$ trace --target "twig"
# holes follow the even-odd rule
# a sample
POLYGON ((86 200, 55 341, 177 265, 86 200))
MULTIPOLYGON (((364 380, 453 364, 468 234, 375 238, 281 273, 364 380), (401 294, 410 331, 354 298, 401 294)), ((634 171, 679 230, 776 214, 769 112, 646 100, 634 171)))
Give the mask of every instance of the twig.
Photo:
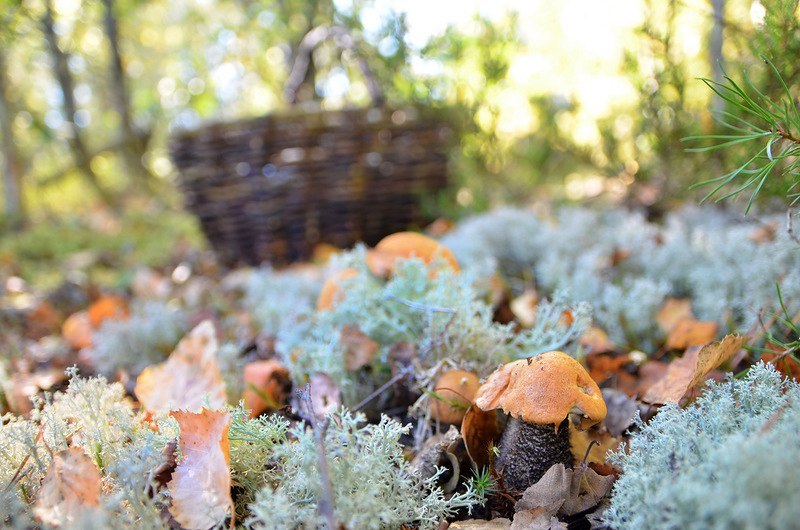
POLYGON ((790 238, 796 243, 800 246, 800 239, 794 231, 793 224, 793 209, 790 207, 787 211, 787 232, 790 238))
POLYGON ((390 387, 413 372, 413 367, 409 365, 400 370, 398 373, 385 383, 379 387, 355 406, 350 411, 356 412, 358 411, 371 401, 390 387))
POLYGON ((316 418, 310 394, 310 385, 308 382, 302 391, 298 391, 298 395, 305 401, 309 411, 309 420, 314 434, 315 444, 317 454, 321 485, 321 497, 318 502, 317 510, 320 516, 326 520, 329 530, 335 530, 339 528, 334 512, 333 494, 331 484, 330 473, 326 457, 326 453, 324 439, 330 423, 330 418, 326 418, 322 425, 317 424, 316 418))
POLYGON ((449 314, 453 314, 457 311, 453 310, 455 309, 429 305, 408 300, 398 297, 394 295, 387 295, 386 297, 387 299, 399 302, 413 309, 429 312, 437 312, 449 314))

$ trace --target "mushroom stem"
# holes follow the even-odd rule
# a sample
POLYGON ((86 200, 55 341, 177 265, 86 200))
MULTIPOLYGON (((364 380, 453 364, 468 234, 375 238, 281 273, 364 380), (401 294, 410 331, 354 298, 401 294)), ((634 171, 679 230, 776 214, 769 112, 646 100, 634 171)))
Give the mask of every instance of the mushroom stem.
POLYGON ((542 425, 527 422, 511 417, 499 442, 499 454, 495 465, 507 489, 522 492, 539 480, 553 464, 562 463, 568 467, 574 463, 571 451, 568 420, 564 420, 556 430, 552 424, 542 425))

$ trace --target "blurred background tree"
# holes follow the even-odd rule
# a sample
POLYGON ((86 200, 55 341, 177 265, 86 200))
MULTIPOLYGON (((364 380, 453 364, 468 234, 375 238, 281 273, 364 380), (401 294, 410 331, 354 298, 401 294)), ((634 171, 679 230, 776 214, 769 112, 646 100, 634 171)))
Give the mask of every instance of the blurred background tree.
MULTIPOLYGON (((450 213, 539 198, 570 200, 602 198, 658 208, 687 197, 688 185, 723 171, 738 154, 735 149, 687 156, 681 138, 718 131, 709 111, 727 108, 696 77, 721 79, 722 69, 735 76, 744 71, 765 95, 778 97, 779 87, 758 58, 770 57, 797 95, 800 43, 797 0, 622 0, 599 6, 572 1, 557 7, 547 2, 507 2, 508 14, 478 15, 421 38, 414 33, 402 4, 376 0, 230 0, 181 2, 117 0, 0 0, 0 133, 2 137, 5 226, 16 226, 25 218, 56 217, 101 203, 120 212, 134 204, 173 208, 181 203, 166 145, 171 133, 215 120, 231 120, 285 110, 282 90, 300 40, 311 28, 325 23, 349 27, 378 77, 391 105, 411 102, 449 109, 458 130, 458 146, 453 150, 454 185, 442 204, 456 207, 450 213), (590 42, 611 20, 615 40, 590 42)), ((316 50, 304 97, 319 99, 323 108, 370 103, 353 56, 327 45, 316 50)), ((776 182, 772 193, 785 188, 776 182)))

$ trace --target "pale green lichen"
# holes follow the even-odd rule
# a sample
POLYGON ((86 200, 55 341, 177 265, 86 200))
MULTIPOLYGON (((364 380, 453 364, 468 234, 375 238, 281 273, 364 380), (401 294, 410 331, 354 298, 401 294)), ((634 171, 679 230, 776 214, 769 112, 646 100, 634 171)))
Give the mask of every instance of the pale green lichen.
POLYGON ((696 402, 684 410, 674 405, 666 406, 646 425, 639 422, 640 431, 632 436, 627 449, 621 449, 610 460, 624 472, 614 486, 610 509, 604 515, 607 524, 618 529, 775 529, 795 528, 800 520, 800 507, 792 493, 800 490, 800 477, 794 464, 800 459, 800 384, 782 379, 771 365, 759 364, 751 368, 745 378, 712 384, 696 402))
MULTIPOLYGON (((467 509, 483 501, 468 484, 465 492, 446 497, 436 484, 437 476, 424 481, 411 473, 398 440, 409 429, 386 417, 374 425, 363 425, 364 416, 341 410, 331 416, 324 440, 331 481, 334 518, 348 528, 370 529, 397 528, 406 525, 435 529, 440 522, 463 507, 467 509)), ((321 498, 322 488, 313 429, 304 425, 298 425, 290 431, 293 442, 276 445, 273 454, 275 468, 272 472, 273 481, 258 492, 255 502, 250 506, 251 515, 245 523, 250 528, 325 528, 325 519, 317 512, 317 504, 321 498)))

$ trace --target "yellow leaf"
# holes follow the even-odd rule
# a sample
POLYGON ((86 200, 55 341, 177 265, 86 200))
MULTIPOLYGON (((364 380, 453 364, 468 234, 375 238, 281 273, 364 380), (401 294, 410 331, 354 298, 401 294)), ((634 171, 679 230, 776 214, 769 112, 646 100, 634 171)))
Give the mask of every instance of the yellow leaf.
POLYGON ((179 446, 182 457, 176 468, 168 485, 172 502, 170 512, 178 523, 187 530, 206 530, 222 523, 230 512, 233 503, 230 492, 231 480, 229 464, 230 452, 228 433, 231 421, 228 412, 203 409, 198 413, 174 410, 171 414, 177 421, 180 428, 179 446))
POLYGON ((195 411, 202 407, 221 408, 226 404, 225 386, 216 356, 218 344, 213 324, 209 319, 201 323, 182 339, 167 361, 148 367, 138 376, 134 393, 145 409, 153 413, 164 413, 177 409, 195 411))
POLYGON ((95 463, 80 447, 72 447, 54 454, 38 495, 34 508, 36 518, 47 525, 58 526, 74 521, 84 510, 99 506, 101 491, 101 474, 95 463))
POLYGON ((734 334, 726 336, 723 340, 710 343, 702 347, 693 347, 688 349, 682 357, 671 362, 663 378, 651 386, 645 394, 642 400, 651 403, 660 403, 679 402, 686 392, 703 380, 708 373, 719 366, 741 349, 744 339, 741 335, 734 334))

